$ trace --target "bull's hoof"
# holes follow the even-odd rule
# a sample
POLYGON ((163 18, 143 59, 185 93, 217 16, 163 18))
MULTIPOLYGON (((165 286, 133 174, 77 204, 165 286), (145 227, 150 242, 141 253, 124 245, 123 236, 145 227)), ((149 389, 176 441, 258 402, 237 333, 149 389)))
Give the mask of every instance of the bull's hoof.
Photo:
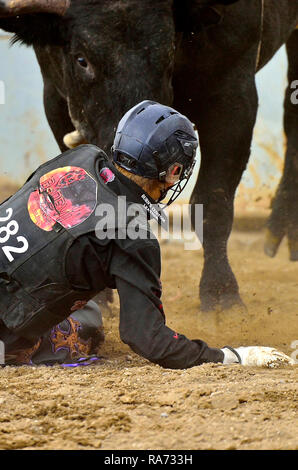
POLYGON ((288 242, 289 250, 290 261, 298 261, 298 242, 297 240, 293 240, 289 238, 288 242))
POLYGON ((200 290, 201 310, 205 312, 213 310, 227 310, 234 306, 239 305, 243 306, 243 303, 239 294, 239 288, 236 279, 226 258, 221 259, 217 258, 210 258, 204 267, 200 283, 200 290))
MULTIPOLYGON (((283 236, 277 236, 272 233, 269 229, 267 229, 265 234, 265 238, 264 251, 266 255, 273 258, 276 254, 283 238, 283 236)), ((288 236, 289 255, 290 261, 298 261, 298 243, 297 239, 293 239, 289 237, 288 236)))
POLYGON ((265 238, 264 248, 264 252, 267 256, 272 258, 275 257, 283 237, 284 236, 276 236, 268 229, 266 229, 265 238))
POLYGON ((201 300, 200 309, 202 312, 206 312, 228 310, 236 306, 241 308, 246 309, 245 305, 242 300, 239 294, 226 294, 228 293, 215 297, 212 295, 201 295, 201 300))
POLYGON ((290 261, 294 261, 294 262, 298 261, 298 251, 294 251, 296 252, 290 252, 290 261))

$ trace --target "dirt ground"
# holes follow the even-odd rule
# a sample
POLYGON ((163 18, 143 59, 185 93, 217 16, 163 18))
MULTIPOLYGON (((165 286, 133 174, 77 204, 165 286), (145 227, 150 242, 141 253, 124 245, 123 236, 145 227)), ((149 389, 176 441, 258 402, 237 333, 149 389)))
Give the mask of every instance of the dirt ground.
MULTIPOLYGON (((101 365, 72 369, 37 367, 5 368, 0 370, 0 449, 46 449, 163 450, 234 449, 298 449, 297 390, 297 365, 279 369, 244 368, 238 365, 227 366, 210 364, 186 370, 175 371, 161 368, 135 355, 120 341, 118 331, 118 296, 111 310, 104 313, 106 340, 101 352, 105 358, 101 365)), ((163 268, 163 296, 168 326, 192 338, 204 338, 211 346, 268 345, 276 347, 289 354, 294 354, 298 346, 298 264, 289 262, 285 242, 275 259, 269 259, 262 253, 263 233, 234 231, 230 241, 230 260, 239 282, 241 291, 247 310, 236 309, 226 312, 200 313, 198 296, 198 281, 202 266, 202 251, 184 251, 183 244, 175 242, 162 244, 163 268)))

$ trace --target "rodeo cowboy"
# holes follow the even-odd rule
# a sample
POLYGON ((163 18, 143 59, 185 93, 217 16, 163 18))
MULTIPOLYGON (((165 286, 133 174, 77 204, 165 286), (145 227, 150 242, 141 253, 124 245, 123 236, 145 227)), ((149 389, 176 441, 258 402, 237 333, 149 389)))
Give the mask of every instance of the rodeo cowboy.
POLYGON ((154 363, 166 368, 183 369, 209 362, 275 366, 281 363, 293 363, 292 359, 281 352, 267 347, 211 348, 202 340, 191 340, 167 327, 162 303, 160 247, 150 228, 149 219, 153 217, 162 223, 163 213, 158 204, 168 196, 167 206, 174 201, 188 182, 194 166, 198 143, 197 136, 190 121, 174 109, 152 101, 144 101, 128 111, 119 123, 112 150, 113 161, 109 160, 105 153, 95 145, 82 145, 51 160, 37 169, 18 192, 0 206, 0 339, 5 348, 5 364, 63 364, 67 366, 86 365, 98 360, 99 347, 104 338, 101 314, 98 306, 92 299, 105 288, 117 289, 120 299, 120 334, 122 341, 130 346, 133 351, 154 363), (127 228, 135 226, 135 212, 132 216, 131 207, 139 207, 142 221, 139 225, 139 236, 131 236, 127 228), (119 197, 126 200, 127 212, 119 214, 119 197), (102 208, 111 210, 104 223, 99 223, 99 214, 103 214, 102 208))

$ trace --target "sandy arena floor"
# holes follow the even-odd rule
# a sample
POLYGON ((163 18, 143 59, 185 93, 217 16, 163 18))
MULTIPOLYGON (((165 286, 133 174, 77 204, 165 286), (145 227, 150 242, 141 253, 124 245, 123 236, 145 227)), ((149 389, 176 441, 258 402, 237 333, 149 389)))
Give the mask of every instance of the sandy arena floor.
MULTIPOLYGON (((69 369, 39 367, 4 368, 0 370, 0 449, 144 449, 180 450, 209 449, 298 449, 297 390, 298 366, 273 370, 209 364, 187 370, 175 371, 160 368, 137 356, 120 342, 118 331, 118 297, 111 312, 104 315, 106 342, 101 353, 106 357, 101 365, 87 368, 69 369)), ((181 243, 162 244, 163 260, 163 297, 168 325, 191 338, 202 338, 213 346, 258 344, 274 346, 291 355, 298 347, 298 264, 289 262, 285 243, 275 259, 269 259, 262 254, 263 232, 250 233, 234 232, 230 242, 230 260, 239 282, 243 299, 247 306, 247 311, 235 310, 223 313, 203 314, 199 312, 198 281, 202 266, 202 252, 184 251, 181 243)))

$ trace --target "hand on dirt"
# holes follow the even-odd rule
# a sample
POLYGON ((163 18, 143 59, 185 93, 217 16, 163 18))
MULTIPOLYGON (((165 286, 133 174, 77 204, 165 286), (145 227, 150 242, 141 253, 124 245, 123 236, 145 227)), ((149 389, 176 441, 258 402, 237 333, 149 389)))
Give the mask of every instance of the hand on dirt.
POLYGON ((268 347, 254 346, 244 347, 235 348, 241 359, 242 365, 247 366, 253 366, 275 368, 284 365, 294 365, 295 363, 294 359, 279 351, 273 348, 268 347))

